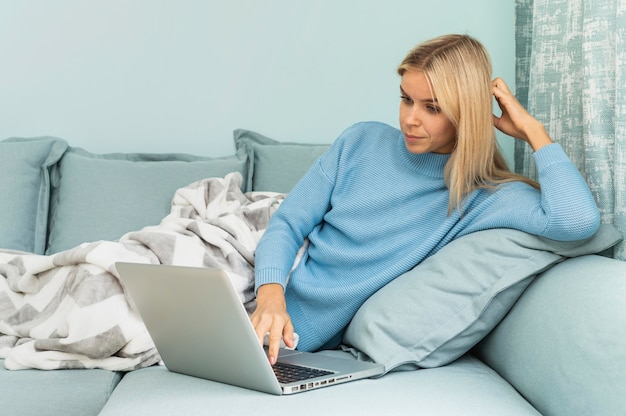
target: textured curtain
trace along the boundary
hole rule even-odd
[[[516,0],[516,94],[529,112],[544,123],[554,141],[560,143],[586,179],[600,209],[603,222],[613,224],[626,236],[626,0]],[[523,142],[515,143],[515,171],[536,179],[536,172],[529,147]],[[613,257],[626,260],[626,244],[622,243],[614,249]]]

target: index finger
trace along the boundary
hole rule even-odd
[[[285,340],[286,346],[291,347],[293,346],[293,326],[290,320],[286,322],[274,321],[274,323],[270,329],[268,339],[269,339],[268,346],[268,356],[271,366],[276,363],[281,345],[281,340]]]

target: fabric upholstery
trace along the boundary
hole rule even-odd
[[[81,243],[102,240],[117,240],[125,233],[139,230],[148,225],[157,225],[170,211],[171,200],[176,190],[198,180],[211,177],[224,177],[228,172],[242,172],[245,184],[248,167],[245,152],[221,158],[211,158],[180,154],[94,154],[78,148],[71,148],[59,162],[57,173],[53,178],[52,213],[47,255],[75,247]]]
[[[67,147],[67,143],[63,140],[51,137],[42,137],[38,138],[12,138],[0,142],[0,213],[0,248],[24,251],[41,254],[45,251],[48,220],[50,192],[50,169],[62,156]]]

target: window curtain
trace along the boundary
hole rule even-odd
[[[603,223],[614,224],[626,237],[626,0],[516,0],[516,94],[523,105],[545,125],[553,140],[560,143],[587,181],[599,207]],[[529,145],[518,140],[515,145],[515,172],[537,179]],[[626,261],[626,244],[622,243],[614,248],[613,257]]]

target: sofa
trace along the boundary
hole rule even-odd
[[[558,243],[512,230],[486,230],[456,240],[376,293],[363,305],[346,331],[341,349],[318,352],[384,363],[387,371],[384,376],[282,397],[170,372],[164,365],[150,365],[130,371],[114,371],[96,368],[10,370],[0,363],[0,407],[4,415],[234,415],[265,414],[283,415],[343,414],[366,415],[625,415],[626,411],[626,263],[610,258],[611,248],[623,238],[613,226],[603,225],[594,237],[580,242]],[[45,257],[91,241],[114,241],[126,233],[159,223],[168,213],[175,190],[203,178],[240,173],[242,192],[272,191],[286,194],[328,145],[278,141],[249,130],[234,131],[236,153],[223,157],[199,156],[211,150],[199,148],[198,155],[137,153],[94,154],[55,137],[11,138],[0,142],[0,250],[13,253],[32,253]],[[2,343],[3,330],[9,321],[6,293],[0,292],[0,353],[4,358],[11,348]]]

